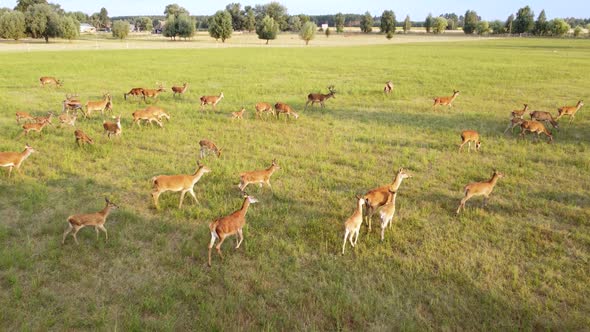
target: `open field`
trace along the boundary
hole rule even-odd
[[[39,151],[23,163],[23,174],[7,179],[5,170],[0,170],[0,324],[1,330],[294,330],[509,330],[524,329],[585,330],[590,324],[590,110],[585,105],[571,125],[564,119],[552,145],[503,134],[511,111],[529,102],[532,109],[556,112],[556,107],[589,99],[590,40],[527,40],[406,44],[357,47],[197,49],[3,53],[0,69],[0,151],[21,151],[27,141]],[[41,137],[22,138],[13,116],[17,109],[40,115],[47,110],[59,111],[65,93],[78,93],[83,101],[99,98],[105,90],[113,93],[115,114],[123,114],[123,137],[110,141],[103,135],[100,115],[77,124],[96,141],[95,145],[81,150],[74,144],[73,129],[48,127]],[[396,218],[381,244],[377,225],[370,235],[363,225],[357,247],[341,255],[343,223],[355,207],[354,195],[389,182],[399,167],[406,167],[415,177],[404,181],[398,193]],[[206,266],[209,221],[238,209],[242,200],[237,187],[239,172],[267,167],[275,157],[281,167],[272,177],[273,190],[251,186],[246,190],[260,200],[248,213],[244,244],[235,251],[233,238],[223,243],[224,262],[214,255],[212,269]],[[181,210],[177,208],[180,193],[162,194],[159,212],[152,207],[149,179],[156,175],[193,173],[199,140],[206,137],[218,143],[225,151],[222,158],[207,157],[203,162],[213,170],[194,187],[200,206],[187,197]],[[164,128],[131,128],[131,113],[144,103],[123,100],[123,93],[136,86],[152,87],[157,80],[169,86],[189,81],[190,89],[182,98],[173,98],[170,92],[162,94],[158,103],[173,115]],[[92,228],[80,230],[78,247],[69,237],[64,247],[60,243],[68,215],[102,209],[105,195],[121,206],[106,222],[110,241],[97,240]],[[494,167],[503,173],[487,208],[480,208],[481,198],[473,198],[460,218],[454,215],[466,183],[488,179]],[[254,120],[253,104],[260,101],[290,103],[301,116],[297,121]],[[325,91],[329,83],[336,86],[337,96],[326,103],[327,108],[302,111],[308,92]],[[483,153],[457,153],[463,129],[477,129],[482,136]],[[198,96],[225,92],[217,112],[199,112]],[[432,97],[449,95],[454,88],[462,91],[452,108],[432,112]],[[44,74],[64,79],[64,88],[39,87],[38,78]],[[248,109],[244,121],[232,121],[228,114],[244,105]],[[382,95],[383,82],[392,79],[397,86],[390,96]]]

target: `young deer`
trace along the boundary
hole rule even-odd
[[[270,113],[272,116],[274,113],[274,111],[272,105],[269,104],[264,102],[260,102],[255,105],[256,113],[256,117],[262,119],[262,114]]]
[[[151,180],[153,186],[152,195],[156,208],[159,209],[159,205],[158,203],[160,195],[165,192],[170,191],[176,192],[181,191],[181,195],[180,199],[179,208],[182,208],[183,198],[188,191],[198,205],[198,201],[193,190],[195,185],[205,173],[211,172],[212,170],[198,162],[198,169],[191,175],[162,175],[153,177]]]
[[[494,171],[491,179],[487,181],[470,183],[464,187],[464,197],[461,201],[459,206],[456,212],[457,216],[460,213],[461,209],[465,210],[465,205],[466,201],[475,196],[484,195],[483,206],[487,206],[487,200],[492,192],[499,178],[501,178],[505,175],[495,170]]]
[[[41,86],[44,86],[48,84],[58,86],[56,87],[61,87],[64,81],[58,80],[54,77],[40,77],[39,81]]]
[[[299,116],[296,112],[294,112],[290,106],[284,103],[279,102],[275,104],[275,111],[277,119],[279,119],[279,114],[285,114],[289,120],[291,115],[297,120]]]
[[[549,112],[541,111],[534,111],[530,113],[529,113],[531,120],[542,121],[548,123],[549,123],[554,127],[552,128],[558,129],[559,127],[557,122]]]
[[[513,135],[513,129],[516,127],[520,127],[520,126],[525,120],[519,117],[513,117],[510,122],[506,129],[505,128],[504,135],[510,129]]]
[[[59,121],[62,127],[64,125],[74,126],[77,119],[77,113],[76,113],[72,115],[68,115],[67,113],[62,113],[58,118]]]
[[[236,112],[232,112],[232,119],[243,119],[243,114],[244,114],[246,110],[243,106],[242,109],[240,111]]]
[[[246,221],[245,217],[250,205],[258,202],[257,199],[244,193],[244,200],[241,208],[238,210],[227,216],[217,219],[209,224],[209,227],[211,235],[211,240],[208,249],[208,266],[211,267],[211,250],[217,239],[219,239],[219,243],[216,245],[216,249],[222,260],[223,258],[220,248],[225,239],[229,236],[237,234],[239,238],[236,242],[236,248],[237,250],[243,241],[243,226],[245,225]]]
[[[165,89],[162,84],[156,83],[160,86],[156,89],[142,89],[142,95],[143,101],[147,103],[146,97],[153,98],[156,102],[160,93],[165,91]]]
[[[521,125],[521,133],[520,135],[524,140],[525,134],[528,131],[532,133],[536,133],[537,135],[537,140],[538,140],[541,133],[545,135],[549,138],[548,142],[549,144],[553,141],[553,137],[551,132],[549,132],[546,128],[541,122],[535,121],[529,121],[525,120]]]
[[[44,116],[42,116],[34,117],[35,122],[40,123],[45,122],[45,121],[49,123],[50,124],[52,124],[52,120],[54,115],[52,111],[48,112],[48,115]]]
[[[35,118],[32,116],[27,112],[21,111],[23,112],[17,112],[15,113],[16,117],[16,121],[19,125],[21,119],[25,121],[26,122],[30,121],[35,122]]]
[[[62,238],[62,245],[63,245],[68,234],[69,234],[73,231],[72,235],[74,238],[76,244],[78,245],[79,243],[77,239],[77,232],[84,227],[89,226],[94,226],[96,232],[97,240],[99,239],[99,229],[105,233],[105,239],[108,240],[108,234],[106,229],[104,226],[105,222],[111,211],[111,210],[119,208],[117,205],[109,201],[109,199],[105,197],[106,205],[101,211],[95,213],[87,214],[81,214],[69,216],[67,220],[69,226],[65,231]]]
[[[261,188],[264,182],[267,185],[272,189],[270,182],[270,178],[276,170],[281,169],[274,158],[270,167],[264,170],[258,170],[246,172],[240,174],[240,183],[238,187],[242,191],[244,191],[248,184],[256,184],[258,183]]]
[[[222,149],[217,147],[216,144],[209,140],[205,139],[204,139],[200,141],[199,140],[200,150],[200,157],[201,159],[205,157],[207,153],[212,152],[216,154],[218,158],[220,157],[222,153]]]
[[[556,119],[556,121],[560,119],[562,116],[566,115],[570,116],[570,123],[574,120],[576,112],[581,108],[584,104],[582,100],[579,100],[576,106],[565,106],[558,108],[558,116]]]
[[[394,87],[393,83],[391,82],[393,81],[390,81],[386,82],[384,89],[384,93],[387,94],[391,93]]]
[[[467,142],[468,144],[468,152],[472,151],[471,150],[471,142],[474,142],[475,146],[475,150],[476,152],[480,150],[481,144],[478,132],[473,130],[466,130],[461,133],[462,143],[460,144],[459,151],[462,151],[463,147]]]
[[[211,105],[214,110],[216,106],[224,97],[224,95],[222,91],[219,96],[201,96],[200,98],[201,110],[204,110],[205,105]]]
[[[173,96],[174,97],[178,94],[179,96],[185,93],[188,88],[188,83],[185,82],[182,86],[172,86]]]
[[[389,188],[389,198],[386,204],[381,208],[380,213],[381,221],[382,219],[381,226],[381,241],[385,240],[384,239],[384,235],[385,229],[388,225],[391,226],[391,222],[395,213],[396,207],[395,208],[397,192],[393,191]]]
[[[170,120],[170,115],[161,108],[154,106],[149,106],[145,109],[149,109],[151,110],[153,115],[157,117],[160,122],[162,122],[162,118],[166,118],[166,121],[169,122]]]
[[[334,87],[333,85],[328,87],[329,93],[327,94],[316,93],[312,93],[307,96],[307,101],[304,109],[305,111],[310,102],[312,107],[316,102],[321,104],[321,108],[325,108],[324,102],[329,99],[331,98],[335,98],[335,96],[336,90],[335,92]]]
[[[27,143],[24,150],[21,152],[0,152],[0,167],[8,167],[9,169],[8,177],[10,177],[13,168],[20,172],[20,166],[24,160],[26,160],[33,152],[37,151]]]
[[[116,122],[109,122],[105,120],[103,123],[104,133],[107,134],[108,138],[110,139],[112,135],[116,136],[120,136],[122,132],[121,121],[120,123],[121,115],[120,115],[115,118]]]
[[[111,99],[111,97],[109,93],[107,93],[103,95],[103,100],[99,101],[89,101],[85,104],[86,110],[86,112],[83,112],[86,119],[94,111],[100,111],[104,116],[104,112],[107,106],[107,105]]]
[[[42,122],[32,123],[25,123],[22,127],[24,136],[27,136],[30,131],[34,131],[40,133],[38,134],[42,135],[42,131],[45,126],[49,125],[54,126],[46,119],[44,119],[40,121]]]
[[[133,120],[132,127],[135,123],[139,127],[141,127],[140,122],[141,124],[141,120],[147,120],[151,126],[153,121],[154,122],[162,128],[164,126],[163,125],[156,114],[154,113],[154,109],[147,108],[145,109],[136,110],[136,111],[132,113]]]
[[[390,195],[390,191],[397,192],[401,184],[404,179],[413,177],[402,168],[401,167],[398,171],[391,184],[386,185],[373,189],[366,193],[363,197],[366,201],[366,216],[369,228],[370,232],[372,228],[372,217],[375,211],[379,208],[386,204],[389,199]]]
[[[442,97],[436,97],[434,98],[433,111],[437,105],[439,105],[453,107],[452,104],[455,99],[459,94],[459,91],[455,90],[453,90],[453,94],[452,96]]]
[[[524,114],[527,112],[529,107],[528,104],[524,104],[524,108],[521,110],[513,110],[511,113],[511,117],[514,118],[523,118]]]
[[[143,88],[132,88],[128,93],[124,93],[124,99],[127,100],[127,96],[129,96],[130,95],[135,97],[136,98],[140,96],[143,96]]]
[[[345,231],[343,244],[342,249],[342,255],[344,255],[346,243],[347,239],[348,239],[353,249],[358,241],[358,239],[363,218],[363,206],[366,204],[365,199],[357,195],[357,207],[353,213],[345,222]],[[353,242],[353,237],[355,238]]]
[[[79,145],[77,146],[82,146],[86,143],[93,145],[93,140],[86,134],[82,131],[83,130],[78,129],[74,131],[76,142]]]

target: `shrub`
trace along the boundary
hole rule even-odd
[[[299,34],[300,38],[304,40],[306,44],[307,46],[309,42],[309,41],[315,38],[315,36],[317,28],[316,24],[312,22],[306,22],[302,27],[302,28]]]

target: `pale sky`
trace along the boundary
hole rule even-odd
[[[313,15],[343,13],[355,13],[359,14],[369,11],[373,16],[378,16],[385,10],[393,10],[399,21],[409,14],[412,20],[421,21],[430,13],[435,15],[454,12],[458,15],[464,14],[467,9],[475,10],[484,20],[505,19],[520,8],[529,5],[533,10],[536,16],[544,8],[548,18],[567,17],[586,18],[590,17],[590,0],[568,0],[564,1],[544,0],[527,1],[517,0],[497,0],[479,1],[457,0],[452,1],[430,0],[398,1],[372,0],[361,1],[357,0],[281,0],[280,3],[287,7],[289,14],[308,14]],[[268,3],[270,0],[262,1],[210,0],[206,1],[144,0],[140,1],[128,0],[99,0],[95,1],[79,0],[64,0],[50,1],[59,3],[67,11],[80,11],[90,14],[98,12],[102,6],[107,9],[110,16],[162,15],[166,4],[177,3],[188,10],[193,15],[210,15],[232,2],[240,2],[242,6]],[[0,7],[6,7],[13,8],[16,4],[16,0],[0,0]]]

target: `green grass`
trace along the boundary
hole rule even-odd
[[[5,330],[198,330],[414,330],[418,329],[491,330],[541,329],[582,330],[590,326],[590,145],[590,113],[585,105],[570,126],[563,120],[552,145],[502,134],[510,111],[528,102],[532,109],[552,111],[581,99],[589,100],[590,42],[586,40],[515,40],[458,43],[326,48],[229,49],[3,53],[0,69],[0,151],[21,151],[27,141],[39,151],[23,163],[23,174],[8,179],[2,169],[0,180],[0,326]],[[40,114],[48,110],[58,111],[65,93],[78,93],[83,100],[97,99],[107,90],[114,96],[115,114],[123,114],[123,138],[110,141],[103,135],[100,115],[77,124],[97,142],[84,150],[76,147],[72,129],[47,128],[42,137],[22,138],[13,116],[18,109]],[[398,197],[398,212],[383,244],[363,226],[357,248],[340,255],[344,222],[355,207],[354,195],[391,181],[395,169],[406,166],[414,176],[402,184]],[[282,168],[272,177],[273,191],[249,186],[248,191],[260,200],[248,213],[244,244],[235,251],[233,239],[224,244],[225,261],[214,255],[212,269],[205,267],[210,220],[237,210],[242,201],[236,186],[239,172],[267,167],[274,157]],[[212,169],[195,187],[200,206],[187,197],[182,211],[177,208],[179,194],[162,194],[158,212],[151,203],[149,178],[161,174],[184,174],[194,171],[200,138],[210,138],[225,150],[222,159],[208,158],[203,162]],[[136,86],[150,87],[163,80],[167,86],[190,82],[188,94],[176,99],[166,92],[157,103],[173,115],[164,128],[131,128],[131,113],[144,104],[123,100],[123,93]],[[121,206],[107,221],[110,239],[97,241],[93,229],[81,230],[77,247],[70,237],[63,247],[60,243],[68,215],[101,209],[105,195]],[[464,215],[454,217],[465,184],[489,178],[494,167],[504,173],[485,209],[480,208],[481,197],[470,200]],[[253,120],[253,104],[260,101],[289,103],[301,114],[298,121]],[[323,90],[332,83],[338,92],[325,109],[302,111],[307,93]],[[460,132],[466,128],[480,131],[483,153],[457,153]],[[199,112],[198,97],[225,92],[216,114]],[[453,109],[431,110],[432,97],[449,95],[454,88],[461,91]],[[63,78],[64,89],[39,88],[38,77],[46,75]],[[231,121],[229,114],[244,105],[248,110],[245,121]],[[383,84],[391,78],[396,85],[393,95],[382,95]]]

